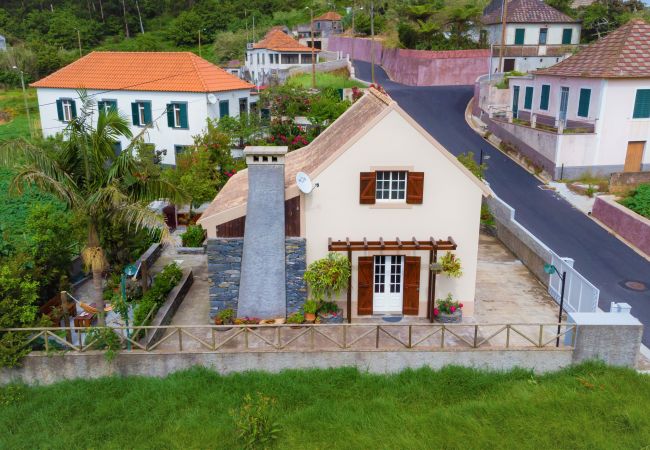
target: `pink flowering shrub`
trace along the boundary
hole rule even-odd
[[[436,307],[434,309],[434,316],[438,316],[441,312],[447,314],[453,314],[458,310],[462,310],[463,304],[457,301],[454,301],[452,296],[450,292],[445,299],[438,299],[436,303]]]

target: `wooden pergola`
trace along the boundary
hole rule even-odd
[[[360,241],[353,241],[346,237],[345,240],[334,240],[329,237],[328,244],[328,250],[335,252],[347,252],[349,261],[352,261],[352,252],[359,251],[429,251],[429,265],[437,262],[437,253],[439,250],[448,251],[457,249],[457,244],[450,235],[446,240],[435,239],[431,237],[427,240],[419,240],[414,237],[404,240],[397,238],[393,241],[388,241],[381,237],[377,240],[370,241],[365,237]],[[429,273],[429,282],[427,300],[427,316],[433,323],[433,307],[436,279],[436,273],[430,270]],[[352,274],[348,279],[347,302],[347,321],[351,324],[352,310]]]

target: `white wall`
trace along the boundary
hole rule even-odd
[[[464,275],[457,280],[442,275],[438,275],[435,298],[443,298],[450,292],[465,305],[464,314],[473,315],[480,219],[481,189],[418,132],[396,111],[392,111],[321,173],[313,178],[320,186],[304,198],[304,226],[307,243],[307,263],[312,262],[327,255],[328,238],[362,240],[365,236],[370,240],[378,240],[380,236],[386,240],[405,239],[454,238],[459,246],[455,253],[461,258]],[[378,203],[374,205],[359,204],[359,172],[391,170],[424,171],[424,188],[423,205],[398,204],[391,207]],[[426,300],[428,288],[428,252],[402,252],[421,257],[420,298],[419,315],[425,317],[427,308]],[[355,252],[353,256],[352,303],[354,318],[357,311],[357,258],[365,252]],[[345,307],[345,294],[339,298],[341,307]],[[393,255],[400,252],[386,252]]]
[[[563,29],[568,28],[573,29],[571,45],[578,45],[580,41],[581,24],[577,23],[556,24],[558,23],[544,24],[530,23],[526,24],[522,23],[508,23],[506,26],[506,45],[515,45],[515,30],[519,28],[525,28],[524,45],[539,45],[539,36],[541,28],[548,28],[546,45],[562,45],[562,39]],[[488,43],[497,45],[501,43],[501,24],[494,24],[486,27],[488,34]]]
[[[245,66],[251,74],[253,83],[258,85],[267,83],[267,78],[270,74],[272,70],[287,69],[296,66],[311,66],[311,61],[303,63],[302,55],[306,54],[311,56],[311,49],[306,49],[301,52],[281,52],[265,49],[252,49],[247,50]],[[297,63],[289,64],[284,62],[285,55],[297,55],[299,59]],[[280,55],[278,64],[270,62],[270,54],[276,55]],[[318,52],[315,52],[316,62],[318,62],[319,58]]]
[[[157,149],[166,149],[167,153],[163,160],[163,164],[175,164],[174,145],[193,145],[193,136],[200,134],[204,130],[207,117],[215,118],[219,116],[219,106],[218,101],[229,100],[230,115],[239,116],[239,97],[247,97],[250,104],[250,90],[242,90],[213,93],[217,98],[216,105],[208,105],[206,93],[168,92],[136,91],[115,91],[107,92],[95,90],[88,90],[87,94],[96,102],[102,100],[117,100],[118,111],[128,120],[132,132],[134,136],[143,131],[143,127],[132,125],[131,103],[138,101],[150,101],[152,108],[152,118],[154,125],[146,130],[144,136],[145,142],[154,144]],[[81,104],[77,93],[74,89],[37,88],[42,130],[45,137],[52,136],[63,131],[67,124],[58,120],[56,100],[62,98],[70,98],[76,101],[77,113],[80,114]],[[188,129],[170,128],[167,123],[166,105],[173,102],[188,102]],[[122,148],[126,148],[129,143],[125,138],[121,139]]]

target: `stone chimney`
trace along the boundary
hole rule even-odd
[[[241,275],[237,313],[238,317],[278,318],[286,316],[285,234],[285,213],[284,209],[285,193],[284,162],[288,147],[248,146],[244,151],[248,168],[248,195],[241,269]]]

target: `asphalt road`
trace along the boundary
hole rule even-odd
[[[552,191],[540,189],[540,182],[536,178],[489,144],[466,124],[464,115],[467,105],[473,94],[473,86],[442,86],[420,87],[406,86],[391,81],[381,67],[375,66],[375,81],[383,86],[393,99],[446,148],[455,155],[472,150],[476,156],[481,151],[490,156],[486,178],[494,192],[516,210],[515,217],[519,222],[561,256],[573,258],[578,271],[600,289],[600,308],[609,311],[611,301],[628,302],[632,307],[632,314],[645,324],[643,343],[650,346],[650,289],[642,292],[630,290],[622,285],[626,280],[640,281],[650,288],[650,263]],[[356,76],[370,82],[370,63],[354,61]]]

